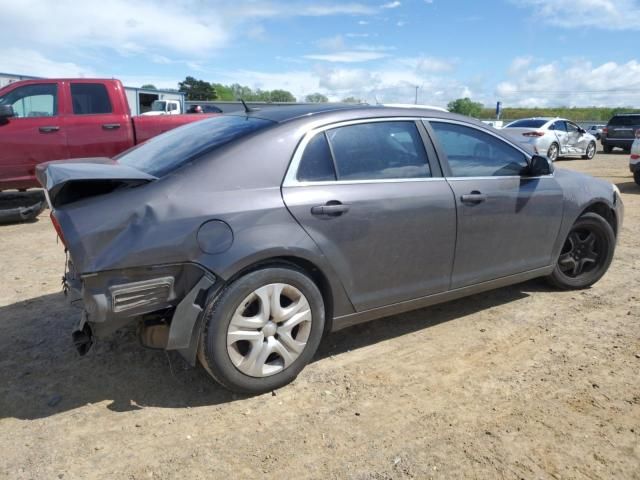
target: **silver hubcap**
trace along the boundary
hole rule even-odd
[[[292,364],[300,355],[306,346],[311,329],[312,317],[309,304],[305,296],[294,286],[281,283],[274,283],[259,288],[246,297],[233,314],[227,334],[227,350],[232,363],[244,374],[254,377],[265,377],[278,373]]]
[[[595,150],[595,145],[593,144],[589,144],[587,151],[587,155],[589,158],[593,157]]]
[[[549,151],[548,154],[548,158],[553,161],[555,161],[558,154],[558,149],[556,145],[555,144],[551,146]]]

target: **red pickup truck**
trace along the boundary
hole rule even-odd
[[[200,120],[212,115],[131,116],[124,88],[118,79],[43,79],[16,82],[0,89],[0,190],[13,189],[26,189],[39,186],[35,177],[35,165],[46,161],[87,157],[113,157],[123,151],[152,137],[184,124]]]

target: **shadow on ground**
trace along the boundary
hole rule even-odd
[[[621,193],[626,194],[636,194],[634,195],[640,194],[640,185],[636,184],[633,180],[628,182],[624,182],[618,183],[616,184],[619,189]]]
[[[0,418],[37,419],[68,411],[89,403],[108,401],[111,411],[124,412],[148,406],[171,408],[182,408],[230,402],[242,397],[230,393],[213,382],[199,365],[192,369],[177,353],[146,349],[138,344],[134,328],[119,331],[111,339],[98,342],[85,357],[78,356],[71,342],[70,333],[78,314],[76,309],[68,305],[62,294],[51,294],[0,308]],[[540,280],[526,283],[359,325],[328,335],[324,340],[314,361],[321,361],[325,358],[423,329],[489,308],[527,297],[529,292],[548,289]]]

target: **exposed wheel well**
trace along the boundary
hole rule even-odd
[[[267,267],[280,266],[292,267],[302,271],[310,277],[316,285],[322,295],[325,307],[325,333],[331,331],[333,319],[333,297],[330,284],[325,275],[315,264],[303,258],[291,256],[283,256],[269,258],[250,265],[244,268],[234,275],[229,281],[230,282],[250,272]]]
[[[617,225],[617,219],[614,211],[606,204],[601,202],[598,202],[591,205],[584,210],[580,215],[590,212],[595,213],[599,215],[605,219],[610,225],[614,231],[617,237],[618,232]]]

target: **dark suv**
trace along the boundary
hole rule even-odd
[[[636,130],[640,129],[640,113],[634,114],[620,114],[616,115],[610,119],[607,125],[602,132],[601,140],[603,147],[604,153],[611,153],[614,147],[622,148],[625,152],[629,152],[632,144],[635,139],[635,134]]]

